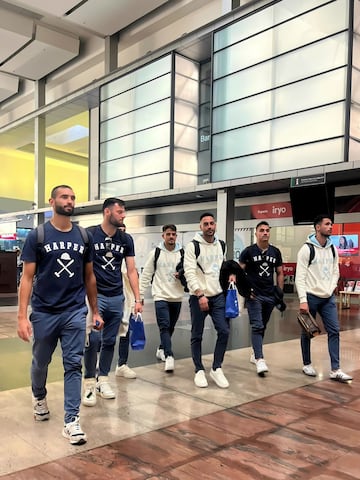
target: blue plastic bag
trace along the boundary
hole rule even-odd
[[[238,302],[236,286],[235,286],[234,282],[230,282],[229,285],[226,296],[225,311],[225,317],[228,318],[235,318],[239,316],[239,306]]]
[[[143,350],[145,346],[146,342],[145,330],[144,325],[141,314],[140,313],[136,315],[131,315],[129,324],[130,334],[130,345],[133,350]]]

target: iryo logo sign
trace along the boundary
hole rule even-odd
[[[292,217],[291,202],[277,202],[275,203],[264,204],[252,205],[251,208],[251,212],[252,218],[256,219],[271,218],[283,218]]]

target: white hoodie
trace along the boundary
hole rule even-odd
[[[179,280],[175,278],[176,270],[176,266],[181,258],[181,248],[180,244],[176,243],[174,250],[170,251],[165,248],[163,240],[159,245],[160,250],[160,254],[157,260],[155,275],[154,274],[154,266],[155,248],[151,251],[147,259],[142,273],[140,279],[140,297],[144,299],[144,294],[147,287],[152,283],[152,295],[155,301],[162,300],[170,302],[181,302],[184,295],[184,289]]]
[[[310,266],[308,266],[310,255],[310,247],[305,243],[299,250],[297,258],[296,274],[295,281],[300,303],[308,302],[306,294],[309,293],[321,298],[329,298],[333,293],[337,285],[339,277],[338,254],[334,247],[335,255],[335,259],[331,246],[332,242],[329,238],[323,248],[316,239],[315,234],[308,235],[307,242],[312,244],[315,249],[315,256]]]
[[[225,258],[223,252],[221,244],[216,235],[213,243],[207,242],[203,237],[202,233],[197,233],[194,237],[200,244],[200,256],[196,259],[195,253],[195,246],[193,242],[190,242],[185,249],[184,264],[184,270],[190,294],[194,295],[196,290],[202,290],[206,296],[211,297],[222,293],[219,277],[222,263]],[[197,266],[200,265],[203,271]]]

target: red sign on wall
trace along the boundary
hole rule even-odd
[[[274,202],[274,203],[251,205],[251,214],[252,218],[256,219],[279,218],[285,218],[292,217],[292,211],[290,202]]]
[[[283,263],[283,270],[284,276],[293,276],[295,275],[296,267],[296,263]]]

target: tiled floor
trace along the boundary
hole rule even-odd
[[[230,383],[230,389],[221,390],[210,380],[208,389],[199,389],[194,386],[192,361],[186,353],[176,355],[176,368],[174,374],[164,374],[162,362],[152,363],[158,335],[149,309],[147,318],[148,354],[137,360],[137,380],[128,380],[110,377],[117,392],[116,400],[99,399],[95,408],[81,408],[81,423],[88,436],[88,443],[79,447],[70,446],[61,435],[63,412],[63,385],[60,378],[48,384],[48,395],[51,418],[49,422],[35,423],[32,417],[30,385],[0,391],[0,420],[2,435],[0,446],[0,474],[2,478],[19,480],[72,479],[228,479],[294,479],[341,480],[360,479],[360,395],[359,366],[360,316],[358,306],[342,312],[341,354],[343,370],[354,373],[354,382],[349,385],[328,380],[329,363],[326,336],[322,335],[313,341],[313,362],[320,375],[315,379],[301,374],[301,360],[295,312],[290,308],[282,319],[276,311],[266,339],[265,356],[271,372],[264,378],[258,378],[250,361],[246,312],[234,324],[229,350],[226,355],[223,369]],[[12,341],[16,346],[15,307],[0,307],[0,353],[2,342]],[[185,308],[174,339],[178,339],[178,350],[189,337],[187,313]],[[212,350],[214,337],[209,323],[206,339],[208,352]],[[211,364],[211,354],[204,355],[207,370]],[[16,372],[19,356],[9,368]]]

